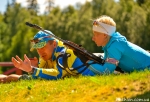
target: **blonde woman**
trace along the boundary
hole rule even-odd
[[[104,51],[104,58],[105,62],[103,65],[99,64],[91,64],[89,67],[90,70],[97,74],[110,73],[114,72],[117,66],[121,68],[124,72],[132,72],[135,70],[144,70],[145,68],[149,68],[150,70],[150,53],[147,52],[147,51],[140,47],[128,41],[125,36],[123,36],[118,32],[116,32],[116,24],[112,18],[108,16],[102,16],[93,21],[93,35],[92,39],[95,43],[98,46],[102,46],[102,50]],[[77,54],[80,59],[85,63],[85,62],[89,64],[93,62],[94,61],[90,61],[80,54]]]

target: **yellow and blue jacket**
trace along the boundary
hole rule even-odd
[[[71,49],[66,49],[66,48],[61,41],[58,41],[58,44],[54,52],[51,60],[44,61],[44,60],[40,58],[39,61],[39,65],[38,65],[39,67],[35,69],[34,73],[32,74],[33,78],[41,78],[50,80],[54,80],[58,79],[63,78],[66,76],[70,76],[72,74],[70,74],[65,70],[61,68],[59,68],[61,67],[57,65],[56,60],[56,59],[60,54],[65,52],[71,54],[70,58],[69,56],[67,62],[69,68],[75,68],[79,66],[83,65],[83,64],[80,59],[76,57]],[[85,66],[82,67],[76,70],[74,70],[74,72],[78,72],[77,73],[82,71],[82,73],[79,74],[84,75],[89,75],[91,76],[96,75],[89,69],[84,67],[87,67]],[[62,58],[58,58],[60,59],[58,60],[61,65],[63,63],[62,59],[63,60]],[[83,71],[82,70],[85,68],[85,70]]]

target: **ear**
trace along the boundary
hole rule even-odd
[[[53,43],[53,47],[56,48],[57,44],[56,40],[54,40]]]
[[[107,37],[109,35],[105,34],[104,33],[104,37]]]

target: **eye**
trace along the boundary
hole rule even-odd
[[[31,42],[36,44],[37,43],[40,41],[38,39],[34,39],[29,41],[31,41]]]
[[[93,21],[93,25],[98,25],[98,22],[97,21]]]

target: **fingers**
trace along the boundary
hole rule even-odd
[[[23,62],[16,54],[16,58],[21,64]]]
[[[28,57],[27,58],[26,54],[24,54],[24,58],[26,61],[30,61]]]
[[[22,69],[22,66],[23,62],[16,54],[16,58],[12,57],[12,61],[15,67],[21,69]]]
[[[18,68],[19,68],[20,62],[18,61],[13,57],[12,56],[12,61],[15,67]]]
[[[13,56],[12,58],[12,62],[17,63],[22,63],[23,62],[16,54],[16,60]]]
[[[35,60],[35,58],[28,58],[30,61]]]
[[[21,63],[15,59],[16,58],[12,57],[12,62],[15,64]]]
[[[35,58],[29,58],[29,60],[38,60],[37,57],[33,57]]]

